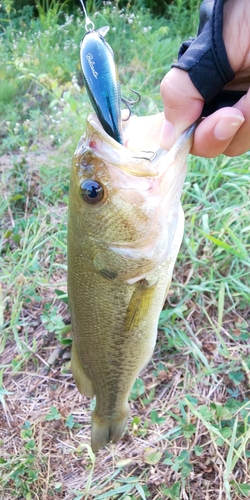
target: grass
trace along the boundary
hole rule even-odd
[[[8,3],[8,12],[0,40],[0,55],[3,62],[0,70],[1,172],[1,219],[0,354],[0,441],[0,499],[97,499],[237,500],[250,497],[250,389],[250,354],[249,350],[250,324],[250,248],[249,153],[232,159],[222,156],[214,160],[191,157],[182,199],[186,220],[185,233],[167,302],[160,318],[157,345],[153,358],[136,382],[130,398],[131,412],[127,431],[118,445],[108,447],[94,456],[89,445],[91,402],[77,393],[70,369],[68,346],[70,340],[66,282],[66,230],[69,172],[72,154],[84,127],[85,119],[91,108],[82,84],[79,65],[78,44],[84,33],[83,16],[58,16],[55,3],[49,18],[42,13],[36,21],[27,13],[11,17]],[[178,0],[172,6],[168,20],[153,18],[149,12],[131,8],[118,12],[108,4],[92,17],[97,27],[106,23],[111,27],[108,40],[116,54],[124,95],[129,94],[129,86],[140,92],[143,98],[135,113],[150,114],[162,109],[159,93],[159,82],[174,58],[181,38],[187,37],[187,3]],[[190,29],[197,25],[196,3],[192,3]]]

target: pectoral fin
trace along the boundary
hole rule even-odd
[[[146,279],[142,279],[138,284],[131,298],[127,309],[126,316],[125,331],[129,331],[133,329],[138,328],[142,322],[142,319],[148,315],[148,311],[151,303],[155,294],[155,290],[157,285],[157,282],[152,285],[150,285]]]
[[[78,389],[80,393],[88,397],[94,398],[95,393],[92,382],[86,374],[80,362],[77,352],[74,340],[72,344],[71,359],[71,367],[74,379]]]

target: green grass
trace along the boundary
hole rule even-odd
[[[14,498],[46,500],[50,498],[73,500],[84,498],[111,499],[228,500],[249,499],[250,491],[250,358],[249,351],[250,329],[250,250],[249,154],[230,159],[222,156],[214,160],[191,157],[182,197],[186,221],[185,233],[166,306],[160,317],[158,341],[153,359],[135,383],[130,399],[131,411],[127,433],[117,446],[111,446],[94,456],[89,446],[91,409],[90,400],[79,396],[71,376],[67,347],[70,341],[66,283],[66,227],[70,164],[73,151],[84,129],[86,116],[92,110],[82,84],[77,47],[84,33],[83,16],[56,16],[56,3],[47,18],[42,12],[36,21],[25,14],[18,21],[7,16],[0,42],[0,93],[1,215],[0,258],[1,277],[0,290],[0,427],[3,431],[0,438],[0,496],[7,500]],[[154,19],[149,12],[131,8],[118,12],[108,4],[91,16],[97,27],[106,24],[111,27],[107,37],[115,53],[124,94],[128,96],[130,87],[140,92],[142,99],[134,111],[138,114],[151,114],[163,109],[158,89],[160,81],[176,56],[179,42],[193,32],[197,21],[197,3],[189,2],[191,20],[187,15],[187,2],[177,1],[169,8],[169,19]],[[59,360],[53,355],[58,347]]]

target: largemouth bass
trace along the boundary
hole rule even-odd
[[[183,235],[184,217],[180,202],[180,198],[186,173],[186,158],[190,150],[194,128],[187,129],[169,152],[160,152],[153,162],[137,157],[135,153],[117,142],[106,133],[95,115],[91,114],[87,120],[87,131],[79,142],[74,155],[71,173],[68,230],[68,290],[73,334],[72,357],[72,372],[78,388],[81,393],[90,397],[96,396],[96,406],[92,416],[91,444],[94,452],[111,442],[115,442],[122,436],[129,413],[128,397],[136,378],[151,358],[156,341],[158,320],[171,282],[172,273]],[[160,119],[156,116],[131,120],[125,135],[129,136],[129,127],[137,132],[138,137],[145,124],[148,130],[153,130],[155,122]],[[145,140],[147,146],[151,147],[149,133]]]

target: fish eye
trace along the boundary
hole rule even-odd
[[[104,195],[104,190],[102,185],[98,182],[90,179],[91,180],[86,180],[82,182],[81,187],[81,193],[83,198],[86,203],[91,204],[96,204],[101,201]]]

